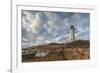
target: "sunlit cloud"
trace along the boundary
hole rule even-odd
[[[35,14],[35,18],[33,19],[31,24],[30,27],[31,28],[34,33],[35,31],[35,33],[39,31],[42,21],[42,13],[40,12]]]

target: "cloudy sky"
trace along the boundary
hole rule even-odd
[[[74,25],[75,29],[75,31],[76,39],[89,40],[90,34],[89,36],[90,32],[90,15],[89,13],[85,13],[69,12],[49,12],[28,10],[22,10],[22,47],[24,48],[34,45],[45,44],[53,42],[64,43],[68,41],[69,33],[69,29],[70,25]]]

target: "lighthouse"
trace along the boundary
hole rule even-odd
[[[75,41],[75,29],[74,25],[71,25],[70,28],[69,38],[69,42],[71,42]]]

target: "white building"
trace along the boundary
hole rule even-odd
[[[71,42],[75,41],[75,29],[74,25],[71,25],[70,28],[69,38],[69,42]]]

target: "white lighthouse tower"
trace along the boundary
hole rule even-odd
[[[71,25],[70,28],[69,38],[69,42],[71,42],[75,41],[75,29],[74,25]]]

